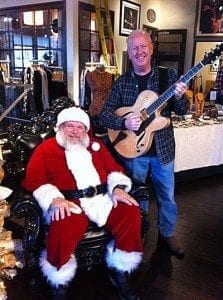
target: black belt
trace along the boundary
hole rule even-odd
[[[61,190],[61,192],[65,197],[67,199],[84,198],[89,198],[99,194],[105,194],[107,191],[107,184],[105,183],[106,184],[102,184],[95,186],[89,186],[89,187],[85,189],[71,190]]]

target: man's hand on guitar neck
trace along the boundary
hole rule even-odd
[[[187,89],[187,85],[184,83],[180,81],[176,83],[175,86],[175,92],[174,90],[175,97],[177,100],[181,98],[183,96]]]
[[[142,122],[141,118],[139,116],[135,115],[132,115],[128,117],[125,120],[125,125],[126,129],[133,131],[137,131],[139,128]]]

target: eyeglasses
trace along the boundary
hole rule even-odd
[[[69,123],[68,124],[67,122],[63,124],[64,127],[69,130],[74,130],[80,133],[84,132],[85,130],[86,132],[86,127],[84,125],[80,125]]]

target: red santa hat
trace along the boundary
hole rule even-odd
[[[59,113],[57,117],[57,121],[56,126],[58,127],[65,122],[72,121],[77,121],[83,123],[86,127],[88,131],[90,128],[90,119],[88,115],[85,111],[78,107],[71,107],[63,110]]]

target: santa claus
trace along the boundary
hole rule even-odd
[[[94,222],[99,226],[104,226],[113,235],[113,241],[108,245],[105,259],[110,271],[111,282],[116,286],[120,296],[124,299],[138,299],[129,286],[129,274],[136,269],[142,260],[142,243],[140,234],[141,222],[139,204],[127,193],[131,188],[131,180],[125,175],[121,166],[117,163],[103,144],[89,133],[90,121],[88,114],[78,107],[72,107],[63,110],[58,114],[56,127],[57,129],[55,137],[50,138],[39,145],[35,150],[28,164],[25,178],[22,184],[24,188],[33,194],[43,211],[45,219],[49,225],[49,229],[46,239],[46,248],[42,253],[40,259],[40,267],[47,280],[53,288],[52,299],[66,299],[66,288],[74,277],[77,269],[77,262],[73,254],[78,242],[82,239],[90,221]]]

